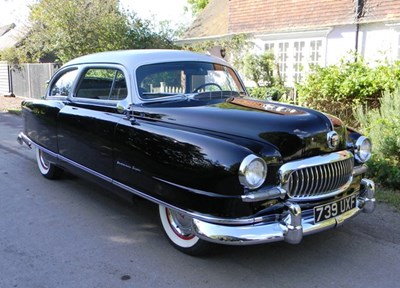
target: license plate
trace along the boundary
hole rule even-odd
[[[356,207],[356,195],[352,195],[345,198],[332,202],[322,205],[315,207],[314,208],[314,222],[316,223],[321,222],[340,215]]]

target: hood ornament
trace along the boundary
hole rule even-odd
[[[336,148],[339,144],[340,140],[340,137],[336,131],[332,131],[328,133],[327,134],[327,141],[328,147],[332,149]]]

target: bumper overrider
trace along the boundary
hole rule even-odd
[[[194,218],[193,221],[193,227],[195,234],[200,238],[212,242],[231,245],[248,245],[281,241],[285,241],[292,244],[296,244],[301,242],[303,236],[320,232],[340,225],[344,222],[362,212],[367,213],[372,213],[375,208],[375,187],[374,182],[368,179],[362,179],[361,184],[361,189],[357,192],[356,199],[356,204],[354,208],[340,215],[321,222],[315,223],[314,216],[309,213],[304,217],[300,205],[289,200],[285,202],[286,211],[282,213],[281,221],[267,221],[238,226],[217,224],[208,222]]]

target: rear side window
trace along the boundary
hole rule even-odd
[[[121,100],[127,97],[127,87],[124,75],[121,70],[110,68],[89,68],[83,75],[81,79],[76,92],[75,97],[90,99],[113,100]]]
[[[71,70],[66,72],[60,76],[58,78],[51,86],[49,96],[67,96],[71,93],[73,83],[77,75],[78,70],[76,68],[75,70]]]

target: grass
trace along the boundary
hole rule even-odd
[[[22,112],[21,113],[21,109],[10,109],[9,108],[8,113],[20,116]]]
[[[388,203],[392,205],[399,213],[400,211],[400,190],[392,189],[384,187],[377,185],[376,188],[376,199],[380,202]]]

